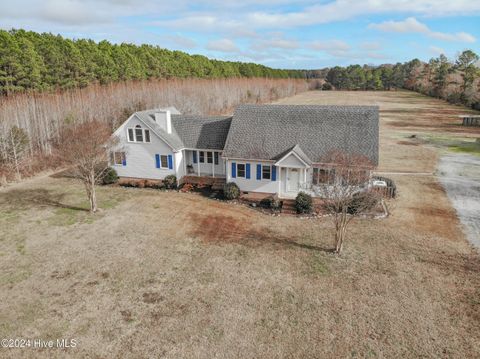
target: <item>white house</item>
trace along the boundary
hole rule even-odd
[[[155,109],[135,113],[114,132],[120,139],[119,150],[111,154],[111,162],[120,177],[151,179],[162,179],[171,173],[179,179],[185,176],[223,177],[228,182],[235,182],[242,191],[276,194],[283,198],[294,197],[303,188],[312,182],[329,180],[330,174],[328,167],[322,165],[321,158],[331,150],[339,150],[368,157],[374,166],[378,164],[378,106],[314,106],[274,105],[240,105],[231,116],[197,116],[181,115],[175,108]]]

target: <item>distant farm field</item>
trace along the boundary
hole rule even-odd
[[[328,218],[315,220],[267,216],[243,206],[208,199],[199,195],[132,188],[102,187],[99,191],[100,214],[92,216],[82,209],[88,208],[82,186],[73,180],[47,177],[39,177],[0,191],[0,338],[77,339],[76,349],[0,349],[0,357],[187,358],[412,358],[420,357],[465,358],[480,357],[480,257],[466,240],[455,212],[434,173],[438,157],[446,147],[438,145],[439,140],[467,142],[480,134],[480,130],[460,127],[456,115],[465,110],[409,92],[324,92],[305,93],[280,101],[291,104],[377,104],[381,111],[381,147],[379,171],[394,179],[399,189],[399,198],[391,204],[392,216],[382,220],[359,220],[352,223],[343,254],[338,257],[329,252],[333,245],[332,224]]]

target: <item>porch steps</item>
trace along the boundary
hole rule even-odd
[[[297,212],[295,206],[295,200],[289,199],[282,199],[283,204],[282,209],[282,213],[289,214],[296,214]]]

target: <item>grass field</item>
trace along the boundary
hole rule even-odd
[[[454,211],[441,186],[433,175],[439,154],[444,148],[430,139],[440,137],[468,140],[479,134],[454,123],[463,109],[409,92],[309,92],[280,102],[295,104],[378,104],[381,110],[381,151],[379,172],[414,172],[410,175],[395,173],[388,175],[396,180],[400,195],[393,205],[393,215],[383,220],[358,220],[352,224],[343,254],[339,257],[331,254],[333,230],[329,219],[313,220],[263,215],[246,207],[207,199],[198,195],[145,189],[102,187],[99,191],[100,214],[88,215],[82,186],[71,180],[46,177],[34,179],[0,191],[0,338],[75,338],[79,344],[73,349],[0,349],[0,357],[34,357],[57,358],[71,357],[262,358],[401,358],[412,357],[472,358],[480,356],[480,258],[465,239]]]

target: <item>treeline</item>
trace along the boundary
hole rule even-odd
[[[105,85],[95,84],[87,87],[54,92],[32,93],[17,94],[0,99],[0,185],[14,179],[24,177],[55,166],[50,155],[53,145],[58,140],[63,129],[71,124],[84,121],[97,120],[108,124],[113,131],[135,111],[159,107],[174,106],[183,113],[192,114],[210,114],[231,113],[234,107],[241,103],[257,103],[268,102],[309,90],[316,86],[316,81],[300,79],[242,78],[227,78],[225,79],[158,79],[110,83]]]
[[[427,64],[417,59],[404,63],[398,63],[394,65],[388,64],[375,67],[369,66],[352,65],[347,67],[334,67],[328,70],[326,77],[327,82],[323,85],[323,89],[358,90],[389,90],[393,88],[405,88],[431,96],[444,99],[452,103],[462,104],[480,110],[480,70],[477,64],[480,56],[470,50],[465,50],[451,61],[444,55],[431,59]]]
[[[259,64],[212,60],[200,55],[192,55],[179,51],[172,51],[155,46],[147,45],[138,46],[125,43],[119,45],[104,41],[97,43],[91,40],[83,39],[73,40],[49,33],[39,33],[21,30],[0,31],[0,94],[9,95],[13,93],[35,90],[39,91],[83,87],[95,83],[105,84],[124,80],[142,80],[156,78],[221,78],[238,77],[295,78],[305,78],[306,71],[273,69]]]

